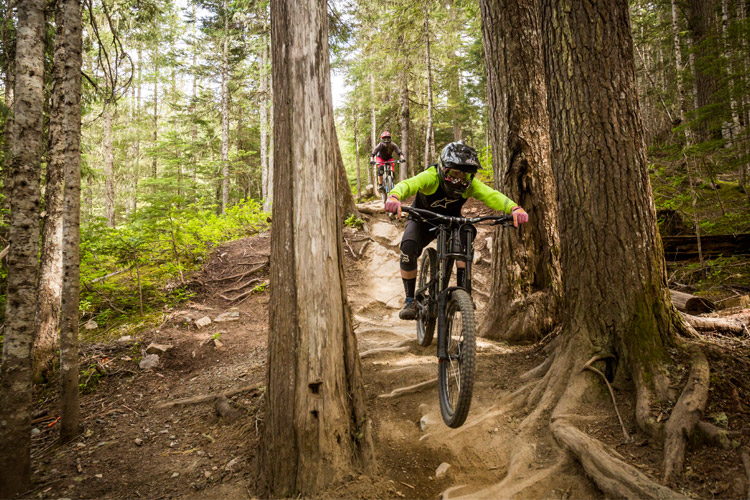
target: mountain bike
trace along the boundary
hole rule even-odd
[[[415,300],[417,307],[417,339],[420,346],[427,347],[432,343],[436,322],[438,335],[437,344],[439,399],[442,417],[446,425],[453,428],[460,427],[466,420],[471,402],[474,378],[476,347],[475,307],[471,295],[471,271],[474,251],[473,246],[477,231],[474,225],[489,220],[494,225],[512,226],[513,217],[509,215],[473,217],[469,218],[448,216],[417,208],[402,206],[402,210],[414,218],[431,224],[437,232],[437,249],[429,248],[424,249],[419,267],[417,287],[415,293]],[[455,261],[465,262],[464,281],[456,286],[449,286],[452,269]]]
[[[382,162],[384,163],[371,162],[372,164],[383,165],[385,166],[384,170],[383,179],[383,188],[381,192],[381,197],[383,202],[387,201],[388,193],[393,189],[394,185],[395,171],[394,167],[395,163],[405,163],[406,160],[399,160],[397,161],[392,159]]]

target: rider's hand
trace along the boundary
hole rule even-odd
[[[518,227],[521,224],[528,223],[528,214],[521,206],[516,206],[512,209],[511,213],[513,217],[514,227]]]
[[[401,215],[401,205],[398,195],[393,194],[386,200],[385,205],[385,211],[396,214],[400,217]]]

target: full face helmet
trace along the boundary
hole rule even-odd
[[[461,197],[471,184],[477,171],[481,166],[475,149],[459,141],[450,143],[443,149],[440,155],[438,168],[438,173],[441,185],[449,197],[456,198]]]
[[[383,131],[380,137],[382,142],[386,144],[390,143],[391,141],[391,136],[390,132],[386,131]]]

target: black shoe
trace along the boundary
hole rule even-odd
[[[403,320],[412,320],[416,319],[417,313],[417,309],[416,304],[413,298],[409,298],[407,297],[405,301],[405,305],[399,313],[399,318]]]

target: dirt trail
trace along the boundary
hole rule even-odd
[[[263,234],[221,246],[195,280],[198,294],[191,303],[164,313],[161,324],[138,332],[112,331],[106,341],[84,347],[86,362],[99,367],[96,389],[82,397],[83,435],[73,443],[60,447],[54,446],[56,393],[40,393],[36,426],[41,432],[33,438],[34,488],[29,498],[253,498],[265,376],[269,292],[262,290],[241,296],[268,277],[269,234]],[[348,294],[352,305],[378,461],[377,474],[354,476],[322,493],[323,498],[503,498],[602,498],[601,492],[587,479],[580,465],[560,452],[551,440],[547,425],[534,430],[533,468],[514,472],[512,483],[502,482],[514,464],[509,462],[518,429],[528,410],[513,405],[512,392],[521,386],[519,375],[543,362],[546,355],[540,346],[513,347],[479,338],[474,398],[466,424],[454,431],[443,424],[438,406],[436,347],[422,348],[416,344],[415,324],[397,319],[404,292],[398,271],[398,246],[404,224],[380,214],[367,218],[368,231],[347,228],[344,232]],[[581,420],[592,433],[635,461],[642,470],[658,477],[660,448],[640,441],[625,446],[607,393],[601,392]],[[704,497],[723,491],[727,497],[742,491],[741,462],[724,467],[719,452],[704,452],[693,470],[707,469],[706,476],[693,478]],[[479,319],[483,314],[489,276],[489,229],[480,227],[475,247],[474,294]],[[212,400],[162,407],[179,399],[226,393],[240,416],[234,420],[218,415]],[[154,370],[142,370],[137,364],[150,341],[172,345]],[[197,320],[207,316],[213,321],[207,326],[197,327]],[[217,323],[223,313],[232,313],[234,320]],[[436,475],[442,463],[451,465],[445,474]],[[482,211],[477,205],[467,204],[468,213]],[[625,396],[623,414],[633,414]],[[416,385],[417,389],[400,393],[401,389]],[[128,332],[133,339],[121,339]]]

